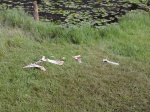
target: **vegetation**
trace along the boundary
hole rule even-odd
[[[81,27],[63,28],[59,28],[53,23],[34,22],[33,18],[21,11],[12,10],[0,11],[0,112],[13,112],[11,111],[19,112],[44,112],[48,111],[55,112],[105,112],[103,111],[112,112],[112,111],[119,112],[149,112],[150,108],[149,103],[150,105],[150,62],[149,64],[150,56],[150,33],[149,29],[150,23],[150,13],[141,11],[133,11],[122,17],[118,24],[113,24],[96,29],[92,28],[87,24],[82,25]],[[37,69],[22,69],[22,67],[32,62],[38,61],[42,56],[43,55],[52,59],[60,59],[64,56],[66,60],[63,66],[54,65],[49,63],[40,64],[46,67],[47,71],[43,72]],[[102,62],[103,57],[113,61],[120,62],[119,66],[110,65],[110,64]],[[72,55],[78,55],[79,53],[82,57],[83,64],[80,64],[72,59]]]
[[[65,0],[45,0],[41,1],[37,1],[39,4],[39,12],[40,20],[45,21],[54,21],[59,25],[62,27],[71,27],[75,25],[82,25],[83,22],[88,22],[91,26],[96,27],[102,26],[108,24],[116,22],[118,22],[118,18],[119,20],[123,15],[132,10],[140,9],[141,10],[150,11],[150,7],[148,6],[147,5],[147,1],[145,0],[98,0],[79,0],[75,1],[69,0],[63,1]],[[32,4],[33,6],[33,1],[27,0],[23,1],[17,0],[16,1],[10,0],[8,3],[8,0],[2,0],[4,1],[0,1],[0,3],[2,7],[0,9],[4,9],[7,7],[11,9],[14,8],[24,9],[28,13],[33,15],[33,9]],[[35,8],[36,10],[36,5],[34,5],[34,10]],[[37,15],[37,13],[34,13],[34,16]],[[34,4],[37,2],[35,0]],[[37,9],[36,12],[38,12]]]

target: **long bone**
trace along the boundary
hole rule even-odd
[[[35,64],[32,63],[28,65],[23,67],[24,68],[38,68],[43,71],[47,71],[46,70],[43,66],[38,65],[34,63]]]
[[[119,65],[119,63],[113,62],[106,59],[103,59],[103,62],[105,62],[115,65]]]
[[[46,59],[44,55],[39,61],[35,62],[35,64],[37,64],[43,62],[48,62],[59,65],[63,65],[64,61],[55,60],[47,59],[49,58]]]

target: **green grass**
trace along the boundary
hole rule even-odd
[[[150,52],[150,29],[149,31],[150,23],[150,14],[145,12],[138,11],[134,11],[121,18],[119,24],[107,26],[97,29],[93,29],[87,24],[80,27],[66,28],[59,28],[53,23],[49,23],[35,22],[32,17],[29,16],[24,13],[13,10],[14,11],[8,10],[10,11],[0,12],[0,19],[0,111],[5,112],[79,112],[149,112],[150,108]],[[43,55],[51,59],[60,59],[66,56],[66,60],[63,66],[60,66],[49,63],[41,63],[47,70],[45,73],[37,69],[22,69],[22,67],[32,62],[38,61]],[[111,64],[101,62],[104,57],[121,64],[119,66],[109,65]],[[72,56],[81,54],[83,63],[81,65],[71,58]]]

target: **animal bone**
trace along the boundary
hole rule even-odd
[[[47,59],[46,59],[44,55],[40,60],[34,63],[32,63],[28,65],[23,67],[24,68],[38,68],[43,71],[47,71],[46,70],[43,66],[37,65],[38,64],[42,62],[49,62],[54,64],[63,65],[64,61],[53,60]]]
[[[116,65],[119,65],[119,63],[113,62],[106,59],[103,59],[103,62],[105,62]]]
[[[71,56],[80,63],[82,63],[81,59],[81,55],[76,55],[78,56]]]
[[[22,68],[38,68],[43,71],[47,71],[46,70],[43,66],[38,65],[34,63],[33,65],[32,63]]]
[[[63,65],[64,61],[54,60],[44,58],[46,57],[44,56],[38,61],[34,63],[37,64],[43,62],[49,62],[54,64]]]
[[[47,62],[53,63],[54,64],[63,65],[64,61],[54,60],[47,59]]]

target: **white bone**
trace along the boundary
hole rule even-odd
[[[22,68],[38,68],[43,71],[47,71],[46,70],[43,66],[38,65],[34,63],[33,65],[32,63]]]
[[[34,63],[37,64],[43,62],[49,62],[54,64],[63,65],[64,61],[54,60],[44,58],[46,57],[44,56],[38,61]]]
[[[119,65],[119,63],[113,62],[106,59],[103,59],[103,62],[105,62],[116,65]]]
[[[54,64],[63,65],[64,61],[54,60],[47,59],[46,61]]]
[[[82,63],[81,59],[81,55],[76,55],[78,56],[72,56],[72,58],[73,58],[79,62],[80,63]]]
[[[32,63],[28,65],[23,67],[24,68],[38,68],[43,71],[47,71],[46,70],[43,66],[37,65],[38,64],[42,62],[49,62],[54,64],[63,65],[64,61],[53,60],[47,59],[46,59],[44,55],[40,60],[34,63]]]

